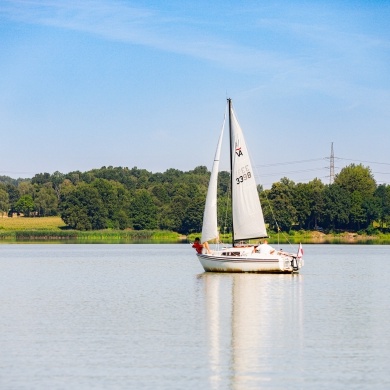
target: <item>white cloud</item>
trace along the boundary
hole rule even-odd
[[[124,2],[86,1],[81,2],[65,1],[6,1],[7,6],[3,8],[0,14],[14,20],[25,23],[43,25],[83,32],[98,35],[104,38],[152,47],[164,51],[186,55],[222,64],[226,67],[244,71],[265,71],[270,68],[277,69],[287,67],[291,61],[269,50],[238,44],[217,36],[203,25],[199,26],[195,23],[189,23],[188,19],[183,17],[167,17],[158,10],[131,6]]]

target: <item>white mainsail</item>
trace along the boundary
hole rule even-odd
[[[230,119],[231,133],[232,178],[233,220],[234,240],[245,240],[255,238],[266,237],[267,235],[263,214],[260,203],[254,174],[247,148],[242,131],[234,112],[233,107],[231,107]]]
[[[219,238],[218,228],[217,217],[217,196],[218,176],[220,156],[221,152],[221,148],[225,124],[226,116],[226,112],[224,118],[224,119],[215,155],[212,169],[208,188],[203,219],[202,233],[201,242],[203,242]]]

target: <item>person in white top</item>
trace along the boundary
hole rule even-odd
[[[275,249],[271,246],[269,245],[267,240],[264,240],[262,244],[258,245],[256,251],[262,254],[273,254],[275,253]]]

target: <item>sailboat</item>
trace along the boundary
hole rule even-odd
[[[270,248],[269,244],[255,245],[246,244],[249,240],[260,239],[268,237],[254,174],[243,133],[234,111],[231,99],[227,98],[230,146],[230,160],[232,215],[232,245],[211,250],[209,248],[208,241],[214,240],[219,241],[217,210],[217,186],[219,165],[224,129],[225,125],[223,125],[218,142],[210,178],[205,207],[203,221],[201,241],[204,247],[201,253],[197,253],[197,257],[206,272],[241,272],[264,273],[287,273],[298,272],[303,265],[303,253],[301,244],[296,254]]]

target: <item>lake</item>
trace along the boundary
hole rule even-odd
[[[390,245],[304,245],[305,265],[298,275],[217,274],[204,273],[189,244],[60,245],[40,244],[1,244],[0,249],[0,389],[297,389],[390,389],[390,334],[389,330],[390,314]]]

